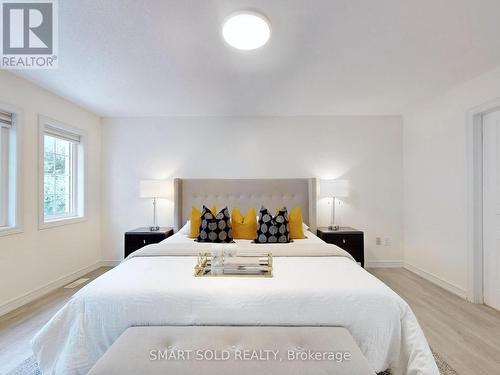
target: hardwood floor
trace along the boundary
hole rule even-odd
[[[404,269],[370,269],[369,271],[388,285],[409,303],[416,315],[432,348],[461,375],[491,375],[500,374],[500,313],[486,306],[470,304],[414,274]],[[25,359],[32,355],[29,343],[32,337],[50,318],[83,284],[75,289],[59,289],[0,318],[0,374],[7,373]],[[110,268],[101,268],[85,276],[93,279],[106,272]]]
[[[483,305],[475,305],[467,302],[407,270],[399,269],[369,269],[371,273],[380,279],[405,299],[415,313],[431,347],[461,375],[491,375],[500,374],[500,312]]]
[[[82,277],[91,279],[73,289],[68,289],[60,288],[50,293],[45,296],[0,317],[0,374],[5,374],[17,366],[24,360],[32,355],[30,341],[34,334],[58,311],[75,292],[92,280],[96,278],[110,269],[109,267],[102,267]]]

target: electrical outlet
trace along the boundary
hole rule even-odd
[[[376,237],[376,245],[378,246],[382,245],[382,241],[381,237]]]
[[[391,239],[387,237],[387,238],[384,239],[384,245],[387,246],[391,246]]]

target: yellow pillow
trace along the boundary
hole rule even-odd
[[[290,236],[291,239],[304,239],[306,238],[304,234],[303,227],[303,223],[302,212],[300,207],[295,208],[289,212],[288,216],[289,220]]]
[[[197,207],[193,207],[192,206],[190,224],[191,222],[190,229],[190,233],[189,237],[192,238],[196,238],[198,237],[201,223],[201,211],[196,208]],[[215,205],[210,208],[212,214],[216,215],[217,214]]]
[[[231,218],[232,232],[234,239],[244,239],[253,240],[256,238],[257,228],[256,212],[255,212],[254,208],[249,209],[244,218],[238,208],[234,208],[232,212]]]

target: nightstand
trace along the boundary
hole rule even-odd
[[[348,227],[341,227],[338,231],[330,230],[326,227],[317,228],[317,236],[328,243],[336,245],[348,252],[354,259],[364,267],[364,232]]]
[[[125,247],[124,256],[125,258],[130,254],[139,249],[147,245],[152,244],[158,243],[165,239],[169,237],[174,234],[173,228],[167,227],[161,227],[159,231],[150,231],[149,227],[145,227],[132,230],[125,233]]]

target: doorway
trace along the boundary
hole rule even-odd
[[[482,117],[483,147],[483,259],[483,291],[484,303],[500,311],[500,109],[494,111],[483,113]]]

